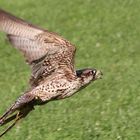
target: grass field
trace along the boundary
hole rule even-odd
[[[140,0],[107,0],[75,0],[71,1],[63,0],[42,0],[38,1],[32,0],[26,0],[22,1],[16,0],[11,1],[7,0],[0,0],[0,7],[37,25],[39,25],[51,31],[58,33],[70,41],[77,46],[76,63],[77,69],[87,67],[94,67],[102,70],[104,74],[103,79],[95,82],[71,98],[59,101],[51,102],[44,106],[38,107],[25,119],[21,121],[8,133],[1,140],[139,140],[140,138],[140,40]],[[27,87],[28,78],[30,74],[28,65],[27,67],[22,56],[5,41],[5,37],[3,33],[0,33],[0,112],[1,115]],[[4,129],[0,128],[0,132]]]

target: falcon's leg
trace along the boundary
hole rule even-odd
[[[8,120],[13,120],[14,119],[14,115],[11,117],[7,119],[7,117],[8,117],[12,114],[17,110],[21,111],[22,110],[23,111],[26,106],[30,106],[28,107],[33,108],[34,99],[34,95],[33,95],[29,93],[26,93],[24,94],[20,97],[19,97],[15,103],[6,111],[0,119],[0,125],[1,125],[5,124],[6,120],[9,122]]]
[[[5,134],[14,126],[15,126],[16,123],[21,119],[27,116],[29,112],[33,110],[34,109],[33,106],[25,106],[25,108],[22,108],[20,111],[19,110],[17,114],[12,116],[9,118],[8,118],[5,120],[4,121],[2,124],[3,125],[9,122],[14,119],[16,120],[11,124],[11,125],[6,128],[6,130],[4,130],[4,131],[1,135],[0,133],[0,137],[1,137]]]
[[[11,114],[15,112],[14,108],[13,110],[13,104],[2,116],[0,119],[0,125],[3,125],[7,117]]]
[[[5,131],[1,133],[0,136],[1,137],[5,134],[18,122],[22,117],[22,115],[19,115],[19,111],[16,115],[16,119],[15,120],[10,126],[5,129],[7,130],[3,130]]]
[[[17,114],[15,114],[11,116],[3,120],[2,120],[0,125],[2,126],[10,122],[16,118]]]

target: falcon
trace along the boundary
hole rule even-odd
[[[28,90],[23,93],[7,110],[0,119],[0,125],[2,126],[12,121],[14,122],[0,135],[0,138],[17,123],[17,121],[25,117],[29,112],[33,110],[35,105],[42,105],[47,103],[50,101],[62,99],[67,98],[71,96],[75,93],[87,86],[91,82],[101,78],[103,73],[99,70],[88,68],[83,69],[79,70],[75,70],[74,63],[74,57],[76,49],[75,46],[65,39],[57,34],[41,28],[31,24],[21,19],[16,17],[9,13],[3,10],[0,10],[0,31],[6,33],[8,39],[12,46],[20,51],[24,56],[27,62],[31,68],[31,76],[29,82],[30,85]]]

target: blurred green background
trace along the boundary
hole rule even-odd
[[[104,74],[103,79],[95,82],[74,96],[64,100],[51,102],[46,105],[39,107],[37,106],[34,111],[30,113],[27,118],[21,121],[8,133],[1,139],[6,140],[139,140],[140,138],[140,1],[138,0],[74,0],[38,0],[23,0],[25,1],[17,0],[0,0],[0,7],[34,24],[38,25],[63,36],[77,46],[76,61],[76,65],[77,69],[87,67],[94,67],[102,70]],[[29,68],[25,63],[23,58],[20,53],[11,47],[3,33],[0,33],[0,113],[1,115],[16,99],[23,91],[27,89],[28,84],[28,80],[30,73]],[[1,126],[0,131],[1,133],[3,129]]]

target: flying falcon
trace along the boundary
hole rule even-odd
[[[16,17],[9,13],[4,11],[5,10],[0,10],[0,31],[5,32],[10,43],[23,54],[27,62],[31,68],[31,72],[30,85],[29,89],[14,102],[2,116],[0,119],[0,124],[1,126],[13,120],[15,121],[0,135],[0,137],[13,127],[19,119],[24,118],[29,112],[33,110],[35,105],[40,105],[50,102],[48,101],[63,99],[71,96],[78,91],[97,79],[101,78],[102,74],[101,70],[92,69],[88,68],[79,70],[75,70],[74,65],[75,46],[65,39],[57,34],[53,33],[31,24],[21,19]]]

